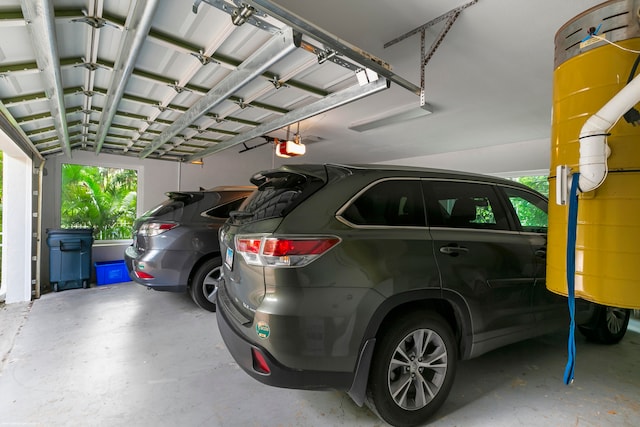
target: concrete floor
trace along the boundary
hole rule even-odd
[[[267,387],[252,379],[237,367],[220,339],[214,314],[198,309],[187,295],[153,292],[131,283],[47,294],[31,304],[14,304],[0,307],[0,425],[87,426],[378,426],[385,425],[366,409],[357,407],[344,393],[289,390]],[[460,364],[454,387],[447,401],[429,425],[436,426],[640,426],[640,331],[636,320],[621,345],[607,347],[588,343],[578,336],[576,380],[572,386],[565,386],[562,381],[566,354],[566,333],[556,334],[513,345]]]

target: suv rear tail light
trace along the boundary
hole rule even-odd
[[[247,264],[265,266],[279,266],[296,267],[303,266],[308,264],[326,252],[341,241],[336,236],[310,237],[301,238],[297,237],[270,237],[236,236],[235,246],[236,252],[242,255]]]
[[[143,279],[154,279],[154,275],[153,277],[152,275],[142,271],[139,271],[135,270],[134,273],[138,278]]]
[[[270,374],[270,369],[263,354],[256,348],[252,348],[251,351],[252,355],[253,367],[255,371],[262,374],[266,374],[266,375]]]
[[[138,234],[145,237],[155,236],[161,234],[174,228],[179,225],[178,223],[172,222],[148,222],[142,224],[138,230]]]

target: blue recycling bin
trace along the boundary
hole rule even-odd
[[[77,229],[47,229],[47,244],[50,250],[49,265],[50,281],[52,288],[55,292],[63,290],[88,287],[91,271],[91,253],[93,241],[93,228],[79,228]]]

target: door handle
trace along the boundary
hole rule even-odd
[[[468,253],[469,249],[465,247],[459,246],[443,246],[439,248],[440,252],[444,254],[453,256],[457,256],[464,253]]]
[[[546,257],[546,249],[539,249],[535,251],[535,254],[537,257],[545,259]]]

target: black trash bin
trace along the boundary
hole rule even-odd
[[[88,287],[91,271],[91,252],[93,241],[93,229],[89,228],[80,228],[76,229],[47,229],[47,243],[50,250],[49,264],[50,266],[50,281],[52,288],[55,292],[63,290]]]

